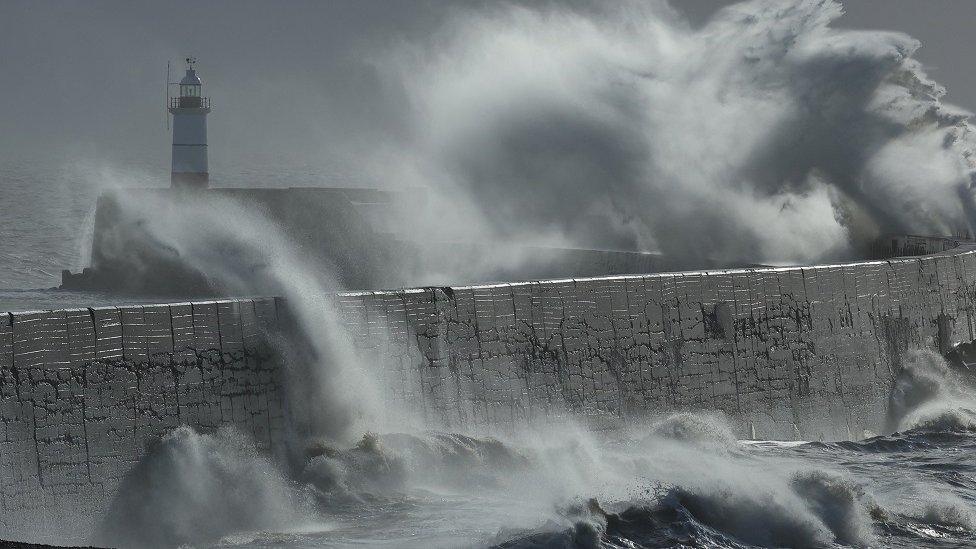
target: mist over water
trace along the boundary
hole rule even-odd
[[[976,447],[972,431],[915,430],[855,443],[740,443],[718,426],[687,415],[663,419],[641,434],[607,441],[570,427],[504,439],[432,431],[365,436],[357,445],[339,447],[322,444],[310,448],[303,468],[288,474],[264,462],[268,470],[256,471],[249,453],[211,437],[182,430],[163,452],[150,454],[142,468],[156,472],[148,481],[126,483],[123,489],[149,494],[141,505],[118,508],[142,510],[144,518],[130,511],[106,517],[107,530],[125,533],[126,546],[172,546],[159,540],[246,547],[277,545],[340,547],[356,544],[412,547],[500,546],[505,547],[837,547],[841,546],[938,547],[975,542],[970,458],[962,456]],[[201,525],[193,517],[210,506],[223,504],[231,511]],[[178,501],[179,513],[168,512]]]
[[[149,456],[130,472],[120,489],[120,494],[95,536],[95,543],[116,546],[178,547],[183,545],[212,542],[229,533],[259,529],[288,529],[309,519],[305,494],[293,488],[268,457],[262,456],[247,436],[226,427],[214,434],[199,434],[187,427],[181,427],[164,436],[149,452]]]
[[[834,1],[753,1],[722,10],[706,25],[694,29],[666,4],[627,2],[591,7],[507,3],[458,8],[427,36],[371,59],[383,84],[403,91],[405,132],[391,135],[358,161],[364,174],[432,186],[432,216],[402,229],[406,234],[659,251],[678,257],[783,262],[841,258],[883,231],[945,234],[965,232],[972,225],[971,136],[967,115],[941,103],[943,92],[911,57],[918,43],[898,33],[838,31],[829,26],[842,12]],[[185,427],[166,435],[126,479],[94,542],[131,547],[311,545],[566,547],[715,547],[946,546],[976,542],[972,382],[927,351],[905,357],[905,371],[894,388],[887,434],[870,440],[788,444],[738,442],[724,417],[707,412],[649,419],[643,427],[609,437],[572,425],[533,426],[514,434],[446,432],[384,399],[373,372],[386,366],[363,360],[344,338],[330,295],[340,289],[326,261],[312,261],[261,212],[233,199],[214,199],[205,203],[123,202],[128,214],[147,219],[144,236],[200,270],[227,295],[270,294],[285,296],[295,330],[278,344],[287,362],[288,455],[274,463],[238,432],[199,433]]]
[[[192,194],[177,202],[164,195],[136,196],[122,194],[120,198],[123,214],[142,221],[121,226],[144,231],[143,239],[156,249],[169,250],[171,254],[202,272],[212,284],[228,295],[271,295],[283,297],[287,303],[289,328],[284,330],[276,344],[287,366],[287,404],[295,437],[326,437],[334,441],[350,442],[356,439],[355,431],[385,426],[384,404],[379,399],[371,369],[380,366],[362,362],[347,339],[334,308],[334,294],[341,289],[331,276],[329,259],[311,260],[275,223],[253,205],[230,197],[212,196],[205,201],[195,201]]]

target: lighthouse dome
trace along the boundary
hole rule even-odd
[[[193,85],[198,86],[202,85],[202,81],[197,75],[193,68],[187,68],[186,73],[182,80],[180,81],[180,85]]]

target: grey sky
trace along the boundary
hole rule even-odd
[[[378,2],[354,2],[327,5],[313,2],[224,2],[111,3],[7,2],[0,5],[0,73],[5,81],[0,95],[0,152],[80,153],[120,160],[129,155],[151,155],[154,150],[165,153],[168,137],[164,129],[164,78],[167,59],[175,61],[174,80],[183,71],[179,60],[186,55],[198,56],[207,94],[213,97],[215,112],[211,119],[212,142],[220,142],[219,151],[239,149],[243,155],[272,147],[288,153],[314,153],[317,145],[343,133],[344,120],[354,117],[380,117],[369,72],[357,56],[385,44],[388,39],[435,25],[424,17],[436,16],[438,10],[393,10]],[[369,112],[355,112],[356,105],[370,105]]]
[[[373,132],[400,132],[403,94],[379,84],[367,60],[375,53],[428,34],[457,4],[439,1],[253,2],[46,2],[6,0],[0,8],[0,158],[34,157],[44,161],[78,156],[125,164],[132,162],[164,168],[168,162],[168,135],[164,129],[163,84],[166,60],[175,61],[174,79],[182,69],[178,60],[191,53],[200,59],[200,70],[215,107],[211,120],[212,167],[216,172],[241,158],[264,154],[284,162],[327,163],[335,150],[368,147]],[[949,88],[949,101],[976,110],[976,76],[970,62],[976,39],[970,29],[976,20],[976,2],[965,0],[918,1],[910,0],[863,0],[846,2],[845,27],[900,30],[921,40],[923,47],[918,55],[934,77]],[[698,23],[723,2],[684,0],[674,3]]]

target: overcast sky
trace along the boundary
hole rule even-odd
[[[401,132],[402,93],[378,82],[369,61],[373,55],[425,37],[458,7],[457,3],[437,1],[259,2],[248,1],[174,2],[48,2],[5,0],[0,6],[0,159],[29,158],[55,162],[78,156],[125,164],[143,164],[166,170],[169,160],[169,136],[164,125],[164,78],[167,59],[174,62],[173,80],[178,80],[183,56],[196,55],[206,91],[215,105],[210,119],[211,171],[219,171],[242,159],[263,155],[292,163],[327,164],[334,150],[369,146],[371,132]],[[971,60],[976,44],[972,27],[976,19],[976,1],[859,0],[845,2],[847,13],[841,23],[847,27],[899,30],[918,38],[924,44],[918,56],[929,68],[930,74],[949,88],[949,101],[976,110],[976,75]],[[697,25],[723,3],[706,0],[683,0],[675,4]]]

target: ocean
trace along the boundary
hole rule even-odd
[[[0,243],[0,291],[14,293],[18,290],[34,290],[55,287],[60,283],[61,269],[76,269],[82,265],[83,249],[86,243],[86,221],[93,222],[93,212],[96,196],[91,186],[78,182],[68,170],[48,167],[35,163],[8,161],[0,162],[0,217],[3,227]],[[29,297],[24,296],[24,302],[29,303]]]
[[[142,158],[129,164],[97,163],[74,157],[32,158],[16,159],[0,158],[0,311],[17,311],[144,303],[159,301],[151,296],[119,295],[103,292],[59,291],[62,269],[78,272],[89,265],[96,202],[99,195],[109,189],[130,187],[143,188],[169,186],[168,150],[156,157]],[[213,186],[236,187],[264,186],[269,187],[310,186],[355,186],[365,184],[352,175],[344,174],[333,167],[310,166],[287,156],[270,158],[257,155],[249,161],[217,166],[222,172],[212,182]]]
[[[970,425],[932,425],[860,441],[816,442],[735,441],[718,416],[684,414],[661,420],[623,437],[600,441],[578,430],[536,433],[534,440],[518,442],[440,432],[370,435],[351,448],[320,447],[309,454],[304,466],[286,475],[248,450],[248,443],[231,432],[200,436],[186,428],[170,434],[162,450],[150,459],[154,481],[124,488],[139,496],[116,509],[107,536],[124,546],[309,547],[687,548],[811,547],[969,547],[976,544],[975,433]],[[206,511],[206,525],[193,519]]]
[[[37,310],[111,304],[117,304],[119,298],[108,294],[84,292],[63,292],[56,289],[61,283],[61,270],[68,269],[77,272],[89,264],[92,231],[97,196],[115,178],[110,170],[78,162],[49,159],[44,161],[0,159],[0,224],[0,311]],[[162,179],[145,176],[149,167],[132,168],[124,184],[152,186],[159,185]],[[124,299],[133,302],[145,301],[130,295]]]

